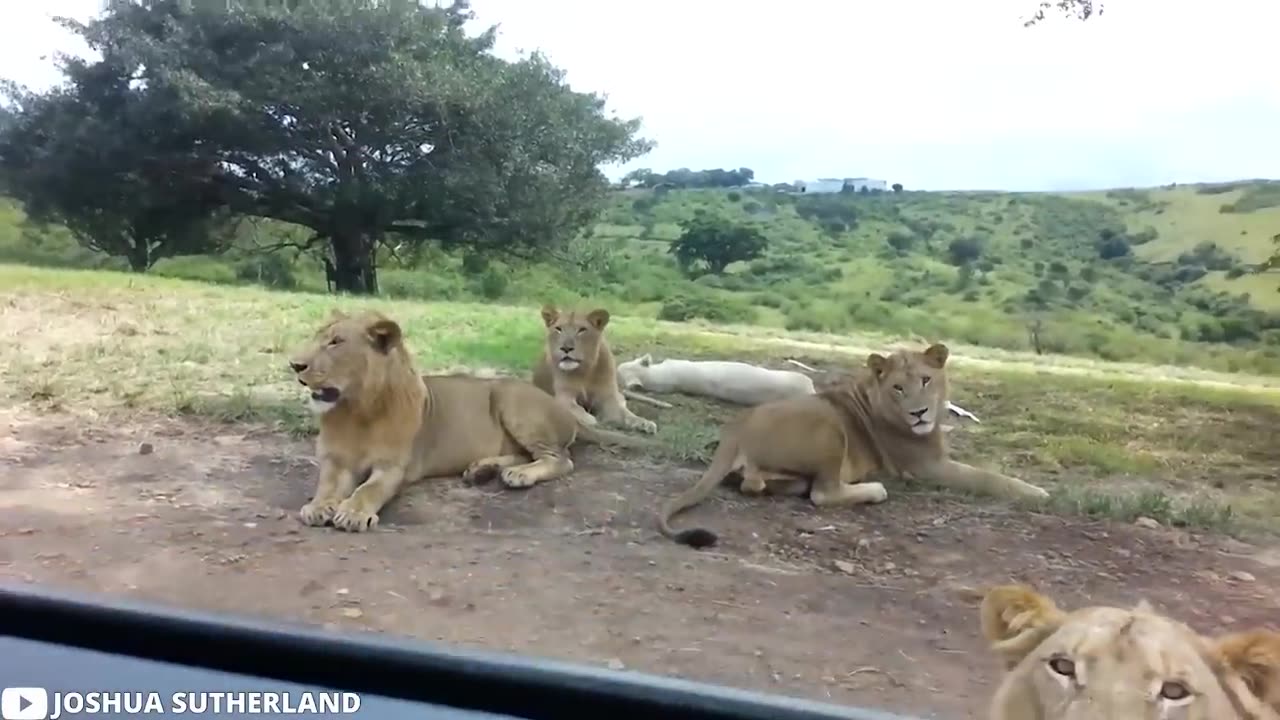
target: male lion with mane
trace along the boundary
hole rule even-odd
[[[316,448],[321,470],[314,498],[300,509],[301,521],[313,527],[331,522],[338,529],[360,532],[376,527],[380,510],[406,483],[425,478],[461,475],[468,481],[479,482],[498,476],[507,487],[524,488],[568,475],[574,468],[568,448],[578,437],[595,442],[635,446],[648,444],[638,438],[582,426],[569,410],[528,382],[512,378],[485,378],[463,375],[418,375],[398,324],[375,310],[351,316],[335,310],[330,318],[288,361],[299,382],[311,391],[310,405],[319,418],[320,430]],[[369,478],[357,486],[358,478],[367,473]]]
[[[615,360],[603,333],[610,319],[609,311],[598,308],[589,312],[561,311],[547,304],[540,312],[546,329],[545,345],[534,366],[533,384],[552,395],[575,415],[582,424],[590,426],[597,424],[597,418],[633,430],[656,434],[656,422],[637,415],[628,408],[617,377]]]
[[[1211,638],[1202,636],[1186,625],[1157,613],[1145,600],[1132,609],[1102,606],[1087,607],[1068,612],[1058,609],[1052,600],[1021,584],[993,587],[985,596],[980,610],[982,631],[1006,670],[989,706],[992,720],[1277,720],[1280,709],[1280,633],[1261,629]]]
[[[718,540],[713,532],[700,528],[675,532],[670,525],[671,516],[700,502],[731,474],[741,474],[740,491],[750,494],[772,493],[807,496],[818,507],[879,503],[887,499],[887,492],[880,482],[863,482],[872,472],[883,471],[896,475],[909,475],[950,487],[1008,498],[1047,498],[1047,491],[1018,479],[950,460],[940,419],[947,410],[948,381],[945,365],[949,352],[945,345],[935,344],[922,351],[900,350],[889,355],[869,354],[867,364],[842,381],[815,394],[775,400],[742,411],[723,427],[716,451],[707,470],[693,487],[668,502],[659,513],[659,529],[664,536],[691,547],[708,547]]]

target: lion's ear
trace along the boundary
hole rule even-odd
[[[989,589],[982,602],[980,612],[982,630],[994,653],[1002,658],[1006,669],[1011,669],[1016,665],[1059,627],[1064,615],[1049,598],[1024,585],[1004,585]]]
[[[639,358],[639,362],[640,366],[645,367],[649,367],[652,363],[652,359],[651,355],[646,353]]]
[[[367,328],[368,335],[375,348],[381,352],[386,353],[399,345],[402,339],[402,332],[400,326],[393,320],[386,318],[377,318]]]
[[[927,348],[923,354],[926,361],[933,367],[937,369],[943,368],[949,356],[949,350],[946,345],[939,343],[935,343]]]
[[[610,319],[610,315],[608,311],[604,309],[595,309],[588,313],[586,317],[587,321],[598,331],[603,330],[607,325]]]
[[[867,359],[867,367],[871,369],[877,378],[883,376],[889,369],[889,359],[877,353],[871,353]]]
[[[559,312],[553,305],[547,304],[542,307],[541,314],[545,326],[549,327],[559,318]]]
[[[1249,689],[1259,700],[1280,710],[1280,665],[1280,633],[1263,628],[1217,637],[1211,641],[1223,662],[1239,675]]]

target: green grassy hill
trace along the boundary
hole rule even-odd
[[[671,320],[774,327],[802,333],[879,335],[889,338],[932,339],[1017,351],[1033,347],[1033,333],[1045,353],[1280,374],[1280,275],[1250,273],[1247,268],[1271,255],[1280,225],[1280,183],[1255,182],[1066,194],[920,192],[798,196],[767,190],[629,190],[616,193],[591,237],[577,240],[555,261],[512,268],[501,262],[425,249],[411,256],[388,254],[379,261],[382,294],[405,298],[515,302],[600,302],[627,314]],[[245,226],[240,248],[218,258],[177,258],[159,262],[153,273],[223,283],[259,283],[286,289],[324,290],[319,261],[296,253],[261,257],[249,249],[304,230],[265,221]],[[724,275],[685,278],[667,251],[685,221],[707,213],[758,226],[771,243],[763,258],[730,265]],[[79,248],[64,231],[26,227],[20,208],[0,205],[0,259],[47,265],[111,268],[120,264]]]

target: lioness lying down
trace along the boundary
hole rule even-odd
[[[1006,669],[990,706],[990,720],[1130,720],[1176,718],[1188,720],[1277,720],[1280,709],[1280,633],[1262,629],[1212,638],[1203,637],[1186,625],[1159,614],[1145,600],[1132,609],[1098,606],[1062,612],[1050,599],[1023,585],[993,587],[986,595],[981,606],[982,631]]]
[[[814,394],[839,379],[816,384],[810,376],[799,372],[767,368],[736,361],[703,361],[668,358],[655,361],[649,353],[617,365],[617,376],[624,390],[644,389],[660,393],[674,392],[713,398],[735,404],[750,406],[794,396]],[[947,408],[952,414],[980,422],[974,414],[948,400]],[[787,360],[808,372],[820,372],[795,360]]]
[[[321,470],[314,498],[300,509],[302,522],[314,526],[330,522],[340,530],[363,531],[377,526],[379,510],[396,495],[403,484],[424,478],[457,475],[476,482],[496,475],[509,487],[522,488],[567,475],[574,468],[568,449],[577,438],[622,445],[646,445],[642,439],[581,426],[569,410],[526,381],[510,378],[487,378],[417,374],[397,323],[374,310],[352,316],[337,311],[288,361],[299,382],[311,391],[310,405],[319,418],[320,430],[316,448]],[[369,478],[357,487],[358,479],[367,472]]]
[[[950,487],[1010,498],[1045,498],[1049,493],[1022,480],[950,460],[939,420],[946,408],[948,383],[945,365],[949,353],[945,345],[935,344],[922,352],[901,350],[887,356],[869,354],[866,367],[852,374],[843,385],[833,386],[814,394],[769,402],[742,411],[722,428],[718,447],[707,470],[695,485],[667,503],[659,514],[659,528],[664,536],[697,548],[716,543],[716,534],[704,529],[673,531],[669,520],[676,513],[701,501],[732,473],[741,474],[740,491],[751,494],[773,493],[808,496],[817,507],[883,502],[888,494],[880,482],[863,482],[874,471],[913,476]]]

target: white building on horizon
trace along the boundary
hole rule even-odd
[[[837,193],[841,192],[848,188],[853,192],[887,190],[887,182],[883,180],[861,177],[854,178],[820,178],[816,180],[797,180],[793,183],[797,193],[812,194]]]

